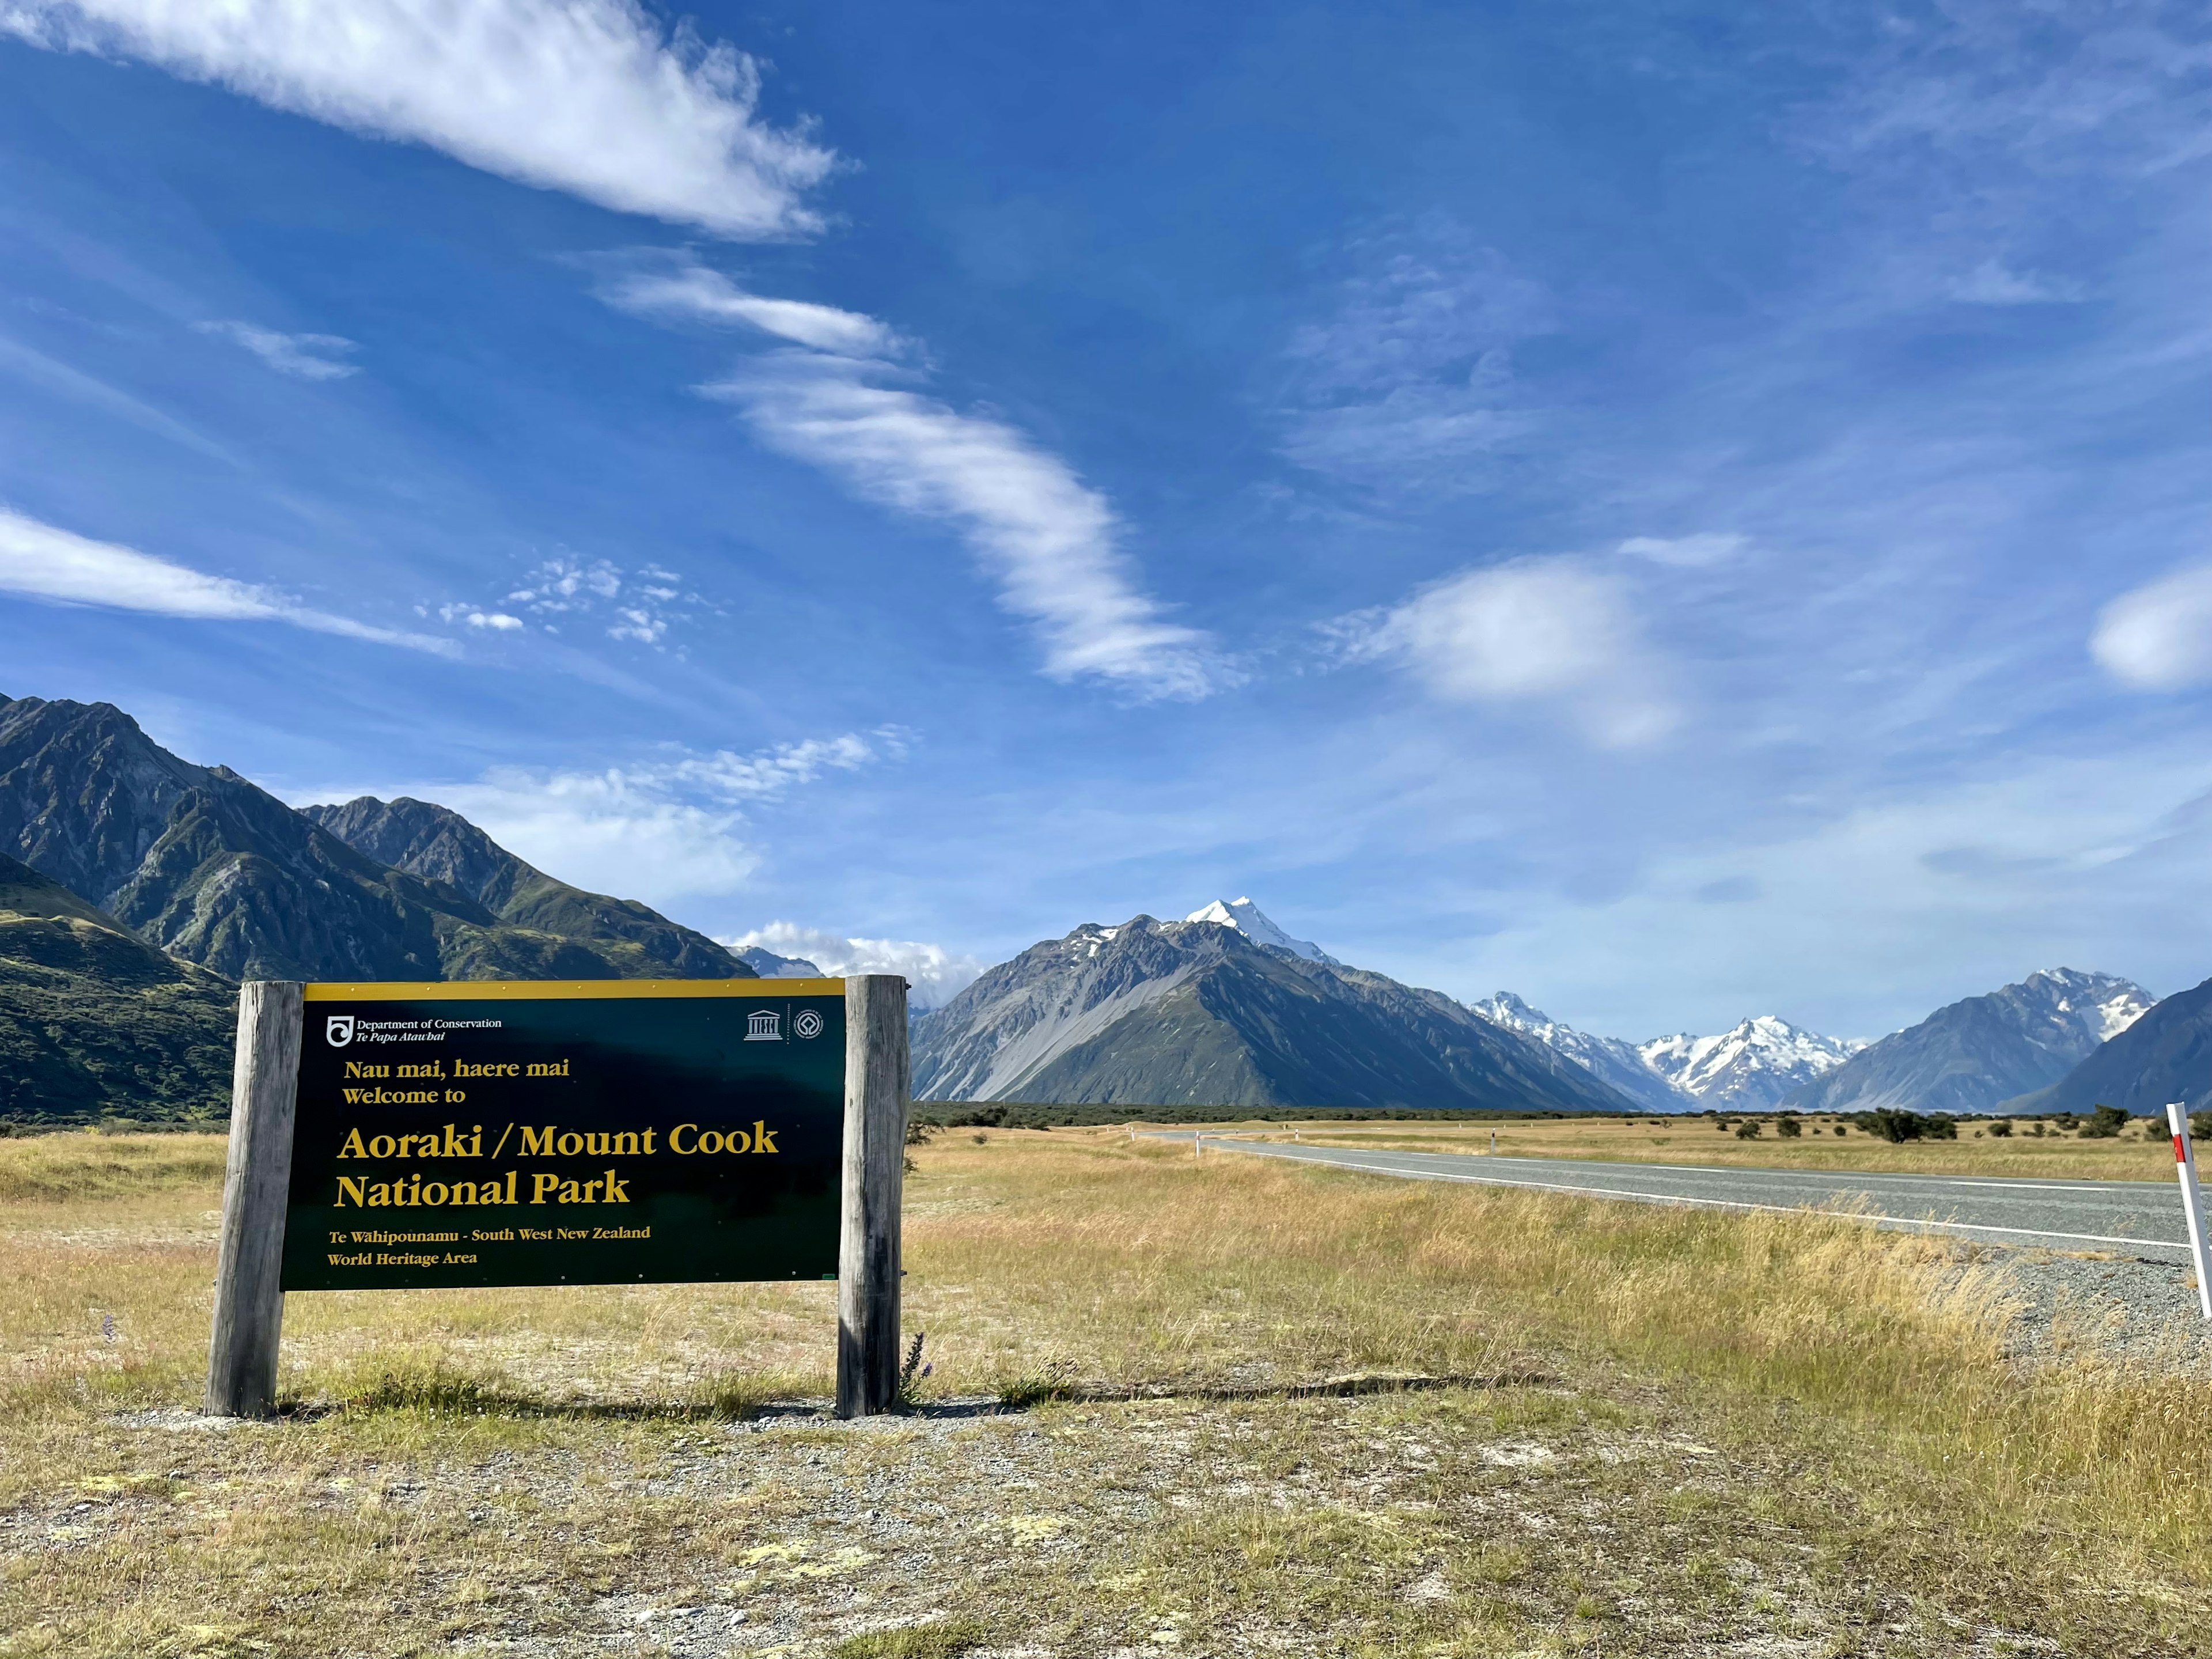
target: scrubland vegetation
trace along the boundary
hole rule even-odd
[[[2180,1361],[2113,1362],[2087,1343],[2033,1364],[2008,1355],[2002,1256],[1806,1216],[1718,1215],[1492,1188],[1378,1180],[1088,1131],[943,1133],[915,1149],[908,1199],[908,1329],[927,1332],[919,1415],[860,1428],[779,1403],[828,1393],[831,1322],[826,1285],[295,1295],[287,1310],[286,1418],[268,1425],[198,1427],[222,1146],[211,1137],[0,1141],[0,1655],[20,1656],[641,1652],[1154,1654],[2212,1654],[2212,1381]]]
[[[1493,1133],[1500,1155],[1874,1172],[2109,1180],[2172,1180],[2175,1167],[2164,1124],[2134,1119],[2115,1134],[2098,1135],[2058,1120],[1960,1121],[1951,1136],[1887,1140],[1851,1116],[1784,1117],[1771,1114],[1717,1114],[1712,1117],[1551,1118],[1473,1123],[1302,1121],[1294,1125],[1254,1118],[1240,1125],[1207,1126],[1206,1133],[1255,1133],[1267,1138],[1435,1152],[1488,1152]]]

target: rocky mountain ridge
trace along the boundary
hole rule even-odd
[[[1502,991],[1486,1000],[1468,1005],[1473,1012],[1498,1025],[1543,1043],[1581,1065],[1648,1111],[1677,1113],[1696,1109],[1695,1099],[1648,1065],[1636,1045],[1623,1039],[1597,1036],[1559,1022],[1510,992]]]
[[[642,903],[587,892],[547,875],[502,848],[462,815],[443,806],[401,797],[388,802],[365,796],[341,805],[304,806],[300,812],[356,850],[395,869],[455,889],[481,905],[505,927],[567,940],[588,941],[588,950],[622,977],[712,978],[749,977],[755,972],[714,940],[659,915]],[[473,971],[475,958],[453,951],[447,963],[447,977],[477,978],[494,975]]]
[[[1247,927],[1215,921],[1163,921],[1142,915],[1115,927],[1087,923],[991,969],[919,1026],[914,1056],[916,1098],[988,1101],[1032,1099],[1069,1103],[1396,1106],[1588,1111],[1630,1109],[1633,1103],[1560,1054],[1480,1018],[1449,998],[1256,940]]]
[[[416,874],[374,856],[224,767],[189,763],[155,744],[128,715],[111,705],[25,698],[0,700],[0,850],[58,882],[158,949],[234,980],[252,977],[337,980],[632,977],[658,974],[749,977],[751,970],[708,940],[639,906],[567,888],[505,853],[458,816],[415,802],[429,817],[385,810],[384,802],[323,810],[339,822],[403,839],[403,820],[425,831],[413,859],[434,873]]]
[[[1864,1044],[1814,1034],[1773,1016],[1753,1016],[1725,1033],[1705,1037],[1682,1034],[1638,1043],[1589,1034],[1552,1019],[1510,992],[1500,992],[1470,1006],[1476,1013],[1553,1047],[1653,1111],[1764,1110],[1790,1091],[1843,1061]]]
[[[2160,1115],[2168,1102],[2181,1102],[2191,1113],[2212,1109],[2212,980],[2148,1006],[2085,1055],[2057,1082],[2002,1102],[1996,1109],[2014,1114],[2069,1112],[2087,1116],[2100,1104],[2118,1107],[2140,1117]]]
[[[1917,1024],[1872,1043],[1836,1070],[1788,1094],[1779,1104],[1803,1111],[1842,1112],[1893,1109],[1962,1113],[1998,1110],[2015,1097],[2057,1083],[2101,1047],[2133,1027],[2152,1009],[2155,1000],[2136,984],[2114,975],[2062,968],[2038,971],[2020,982],[1946,1006]]]
[[[1775,1016],[1755,1016],[1720,1035],[1705,1036],[1679,1034],[1637,1045],[1643,1063],[1701,1107],[1759,1111],[1771,1107],[1786,1094],[1833,1069],[1866,1045],[1858,1040],[1833,1038],[1808,1031]]]

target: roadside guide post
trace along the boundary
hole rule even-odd
[[[2185,1103],[2171,1103],[2165,1107],[2176,1154],[2178,1172],[2203,1316],[2212,1321],[2212,1262],[2209,1261],[2201,1195],[2196,1173]]]
[[[242,987],[204,1409],[212,1415],[260,1418],[274,1411],[286,1291],[837,1279],[837,1411],[848,1417],[892,1410],[898,1403],[902,1174],[910,1073],[904,980],[870,975],[839,979],[337,983],[250,981]]]

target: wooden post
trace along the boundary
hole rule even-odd
[[[241,987],[234,1064],[234,1089],[205,1406],[210,1415],[264,1417],[274,1407],[283,1305],[281,1276],[303,1020],[303,986],[296,981],[249,981]]]
[[[893,1409],[898,1400],[901,1322],[901,1206],[906,1120],[910,1080],[905,980],[896,974],[848,976],[846,985],[848,1031],[842,1195],[836,1413],[841,1419],[879,1414]]]

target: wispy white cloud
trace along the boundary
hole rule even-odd
[[[94,606],[200,620],[278,621],[322,632],[451,655],[455,648],[447,641],[380,628],[312,609],[269,588],[207,574],[126,546],[92,540],[0,507],[0,589],[52,603]]]
[[[909,981],[909,1005],[918,1009],[940,1008],[992,965],[981,957],[950,951],[939,945],[926,942],[844,936],[784,921],[774,921],[763,927],[720,941],[736,951],[759,947],[779,956],[808,960],[830,977],[857,974],[899,974]]]
[[[800,197],[830,171],[836,158],[802,131],[778,131],[757,118],[759,71],[756,61],[724,43],[708,46],[686,27],[671,34],[634,0],[349,0],[342,9],[309,0],[228,0],[223,4],[178,3],[178,0],[0,0],[0,29],[41,46],[139,58],[188,79],[214,82],[273,106],[375,137],[423,143],[476,167],[534,186],[563,191],[620,211],[647,215],[736,238],[779,238],[818,228]]]
[[[700,390],[738,408],[763,443],[838,477],[858,495],[904,514],[951,524],[999,583],[1001,605],[1035,625],[1045,645],[1045,672],[1058,678],[1098,678],[1141,696],[1202,697],[1229,678],[1204,633],[1167,620],[1160,605],[1139,589],[1133,563],[1118,545],[1122,530],[1109,502],[1057,458],[1002,421],[962,412],[913,388],[914,372],[883,360],[911,348],[885,325],[854,313],[748,295],[720,274],[687,261],[661,272],[630,268],[604,281],[599,291],[609,304],[663,319],[744,325],[796,343],[743,362],[730,375]]]
[[[2144,690],[2173,690],[2212,683],[2212,567],[2179,571],[2118,597],[2101,611],[2090,640],[2090,652],[2105,671],[2126,685]]]
[[[749,838],[747,811],[780,800],[805,786],[904,756],[908,734],[890,727],[790,743],[753,752],[678,753],[598,771],[498,768],[468,784],[412,784],[375,791],[435,799],[460,811],[530,862],[580,886],[655,903],[741,891],[759,868],[763,856]]]
[[[1665,735],[1680,720],[1662,671],[1637,623],[1629,586],[1617,575],[1572,558],[1527,559],[1462,573],[1425,588],[1395,608],[1350,619],[1338,629],[1352,658],[1395,661],[1442,701],[1493,704],[1534,703],[1561,708],[1595,743],[1612,749],[1646,744]]]
[[[603,280],[596,291],[609,304],[636,314],[659,319],[744,326],[812,349],[854,357],[900,356],[908,347],[895,331],[873,318],[820,304],[764,296],[741,289],[724,274],[689,260],[672,263],[656,258],[642,267],[629,260]]]
[[[2037,273],[2017,271],[1992,258],[1950,283],[1948,296],[1961,303],[2000,307],[2080,302],[2087,295],[2079,283]]]
[[[169,415],[82,371],[12,338],[0,335],[0,369],[46,392],[100,412],[235,467],[241,465],[238,458],[206,436]]]
[[[1131,562],[1117,546],[1121,527],[1106,499],[1081,483],[1066,465],[1001,422],[966,413],[908,388],[878,384],[871,363],[837,356],[785,352],[751,361],[704,392],[738,405],[763,443],[841,477],[857,494],[899,511],[952,524],[998,581],[1002,607],[1035,624],[1045,646],[1045,672],[1057,678],[1093,676],[1140,695],[1197,698],[1217,688],[1224,676],[1202,632],[1165,620],[1159,605],[1137,587]]]
[[[198,331],[228,339],[247,350],[276,372],[311,381],[345,378],[358,373],[358,366],[338,359],[358,349],[355,343],[340,337],[316,333],[287,334],[234,320],[211,320],[194,325]]]
[[[1644,537],[1629,538],[1619,544],[1618,552],[1671,568],[1697,569],[1719,566],[1735,559],[1749,544],[1749,538],[1741,534],[1705,532],[1670,538]]]

